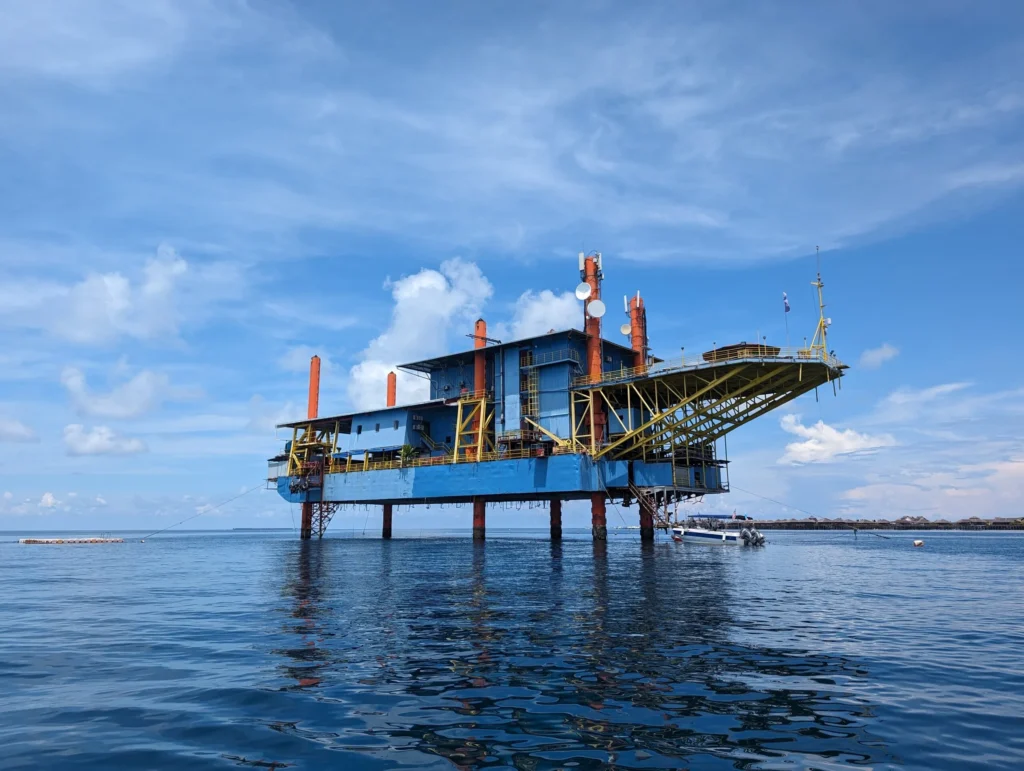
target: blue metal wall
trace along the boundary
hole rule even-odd
[[[351,434],[342,434],[339,438],[338,451],[356,452],[378,448],[401,446],[409,442],[408,420],[409,408],[397,407],[353,416]]]
[[[450,500],[480,496],[493,499],[525,499],[557,496],[564,499],[585,498],[592,493],[607,489],[624,489],[628,486],[629,461],[592,461],[589,456],[573,454],[494,462],[449,464],[398,469],[330,474],[326,476],[323,500],[354,503],[400,501],[412,503],[434,500]],[[673,483],[671,464],[633,461],[634,483],[640,487],[671,487]],[[289,477],[278,479],[278,492],[287,500],[301,503],[305,494],[289,492]],[[707,468],[708,486],[692,484],[693,489],[717,492],[720,486],[717,468]],[[312,491],[310,500],[319,500],[320,491]]]

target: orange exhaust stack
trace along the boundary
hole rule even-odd
[[[387,407],[393,407],[396,405],[397,389],[397,375],[394,371],[388,373],[387,380]]]
[[[319,357],[315,355],[311,358],[310,369],[308,404],[307,418],[312,419],[318,417],[318,410],[320,383],[320,378],[321,362]]]
[[[642,368],[646,363],[646,355],[648,348],[646,313],[643,300],[638,292],[630,301],[629,306],[631,345],[634,352],[634,368]]]
[[[478,349],[474,358],[474,391],[479,394],[486,390],[486,358],[484,353],[480,349],[485,348],[487,336],[487,326],[485,320],[481,318],[475,322],[474,335],[474,348]]]

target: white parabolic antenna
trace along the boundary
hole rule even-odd
[[[578,300],[585,301],[592,295],[592,289],[589,284],[584,282],[579,284],[575,290],[575,295]]]
[[[597,299],[588,304],[587,309],[588,314],[593,318],[600,318],[604,316],[606,312],[606,306],[601,300]]]
[[[631,335],[631,327],[629,323],[625,323],[620,326],[620,333],[627,336]]]

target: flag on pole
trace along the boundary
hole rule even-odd
[[[790,305],[788,301],[788,296],[786,292],[783,292],[784,312],[786,313],[790,312]]]

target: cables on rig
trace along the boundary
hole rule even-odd
[[[211,512],[239,499],[258,489],[262,488],[266,484],[264,480],[257,485],[229,499],[209,508],[206,508],[196,514],[169,526],[149,534],[139,540],[144,540],[153,536],[159,534]]]

